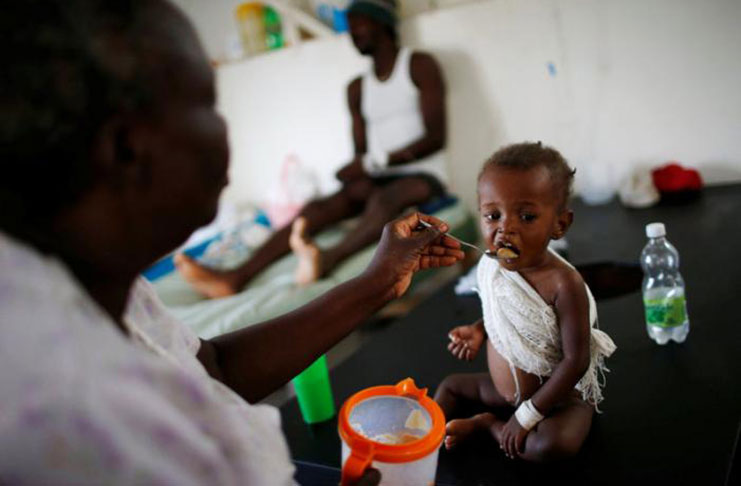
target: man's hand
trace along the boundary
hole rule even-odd
[[[514,459],[524,452],[524,446],[526,437],[529,432],[521,426],[513,414],[508,421],[503,427],[500,440],[500,448],[504,451],[505,455],[511,459]]]
[[[336,174],[336,178],[343,183],[346,183],[352,180],[356,179],[361,178],[367,175],[362,165],[362,156],[358,155],[349,163],[341,168]]]
[[[470,325],[459,326],[453,329],[448,335],[451,341],[448,346],[448,350],[459,359],[468,361],[472,361],[477,355],[486,337],[482,322],[479,321]]]
[[[375,280],[387,286],[389,299],[400,297],[408,288],[414,273],[418,270],[452,265],[464,258],[464,252],[460,250],[460,244],[454,240],[443,235],[449,228],[447,224],[437,218],[419,213],[413,213],[386,224],[376,252],[366,272]],[[430,223],[432,227],[419,229],[421,220]]]

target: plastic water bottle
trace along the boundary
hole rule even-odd
[[[640,261],[644,276],[642,287],[647,330],[649,337],[660,345],[664,345],[671,339],[678,343],[682,343],[686,338],[689,332],[689,323],[686,306],[684,282],[679,271],[679,254],[666,238],[666,232],[664,223],[649,223],[646,227],[646,235],[650,239],[642,251]]]

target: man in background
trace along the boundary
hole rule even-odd
[[[446,132],[445,86],[439,65],[431,55],[400,47],[398,42],[396,0],[355,0],[347,11],[352,40],[359,53],[372,58],[372,68],[351,82],[347,90],[355,152],[353,160],[336,173],[343,186],[338,193],[307,203],[293,223],[277,230],[267,242],[239,267],[225,271],[210,269],[181,254],[176,257],[177,270],[199,291],[210,298],[227,296],[238,292],[261,271],[293,249],[299,260],[296,276],[297,284],[308,284],[328,274],[342,261],[378,239],[384,224],[406,209],[444,194],[447,180],[444,151]],[[331,248],[321,249],[310,239],[311,235],[340,221],[361,214],[360,222],[340,243]]]

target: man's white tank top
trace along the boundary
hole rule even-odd
[[[425,132],[418,90],[410,76],[412,52],[406,48],[400,48],[392,73],[387,80],[379,82],[372,67],[362,76],[361,111],[365,121],[368,153],[372,155],[387,154],[400,149],[422,137]],[[416,173],[425,173],[435,177],[444,184],[448,182],[444,149],[421,159],[403,164],[385,167],[374,175],[386,176]]]

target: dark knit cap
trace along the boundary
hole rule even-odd
[[[383,25],[391,27],[395,27],[397,23],[397,4],[396,0],[353,0],[347,10],[348,15],[356,14],[366,16]]]

